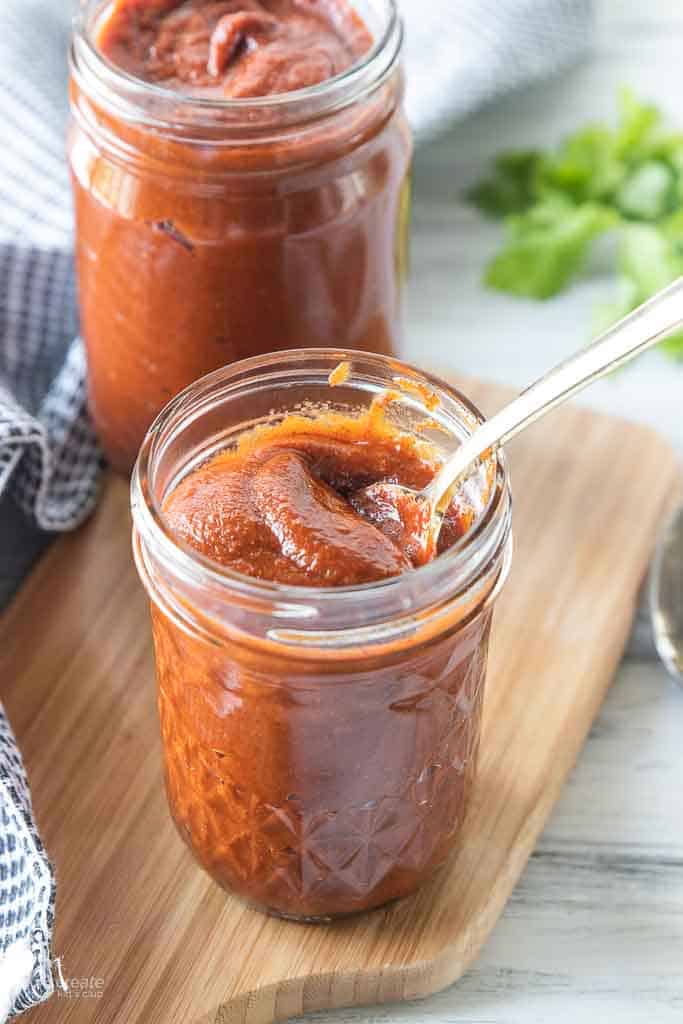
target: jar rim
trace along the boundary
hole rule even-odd
[[[386,7],[387,17],[381,33],[366,52],[347,69],[319,83],[287,92],[256,97],[225,98],[207,97],[165,87],[138,77],[120,68],[104,56],[92,37],[92,28],[98,16],[88,15],[86,2],[73,17],[70,56],[71,73],[78,79],[82,74],[90,74],[98,83],[101,96],[117,109],[117,114],[124,119],[149,116],[147,109],[134,101],[150,98],[168,106],[176,123],[182,109],[220,117],[227,113],[244,115],[242,123],[246,126],[257,111],[274,111],[285,125],[309,115],[312,106],[317,114],[331,113],[348,105],[381,85],[392,71],[402,47],[404,31],[396,0],[382,0]],[[193,125],[202,124],[195,119]]]
[[[391,602],[394,608],[407,611],[406,591],[420,595],[428,607],[467,590],[482,574],[491,560],[501,555],[510,537],[511,502],[509,476],[505,457],[501,451],[495,455],[495,470],[485,506],[470,529],[448,550],[429,563],[401,575],[364,584],[330,588],[285,584],[253,578],[217,563],[171,534],[154,489],[154,459],[159,457],[170,432],[200,415],[202,396],[211,395],[213,389],[232,381],[236,391],[244,375],[266,369],[274,361],[288,365],[305,359],[330,361],[330,368],[344,360],[360,360],[390,368],[394,377],[420,379],[440,393],[453,397],[472,419],[471,425],[460,423],[469,432],[485,418],[478,408],[455,387],[414,366],[398,360],[354,350],[314,348],[287,350],[254,357],[230,364],[199,379],[170,401],[152,424],[141,447],[131,478],[131,504],[136,541],[152,552],[155,559],[172,567],[173,576],[197,585],[210,585],[222,594],[257,605],[277,604],[301,611],[305,620],[308,605],[324,616],[325,608],[339,608],[357,601],[371,609],[374,601]],[[433,417],[435,411],[426,407],[419,396],[411,397],[412,406]]]

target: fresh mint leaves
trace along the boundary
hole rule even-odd
[[[585,267],[593,239],[611,229],[617,232],[617,299],[599,310],[597,329],[604,329],[683,273],[683,135],[666,128],[656,106],[638,101],[630,91],[624,91],[620,98],[620,118],[615,129],[603,124],[588,125],[568,138],[554,151],[526,150],[501,154],[495,161],[492,176],[472,189],[468,198],[487,215],[505,220],[505,242],[485,271],[486,285],[511,294],[542,300],[562,292]],[[673,357],[683,360],[683,333],[665,342],[663,346]]]

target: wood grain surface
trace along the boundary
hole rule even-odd
[[[523,435],[511,447],[516,545],[513,569],[494,624],[479,775],[459,850],[445,870],[417,895],[386,910],[335,925],[303,926],[266,918],[231,899],[205,877],[176,836],[167,813],[162,784],[146,601],[130,558],[127,490],[121,481],[111,480],[99,511],[87,528],[53,546],[0,623],[0,659],[6,707],[24,753],[43,837],[57,869],[59,890],[55,949],[67,978],[102,978],[101,997],[90,999],[57,996],[33,1013],[40,1022],[155,1024],[259,1024],[318,1009],[407,999],[433,992],[459,977],[473,961],[509,897],[604,696],[626,640],[637,593],[660,521],[680,484],[678,463],[668,446],[647,429],[567,407]],[[490,412],[504,399],[498,388],[479,384],[467,390]]]

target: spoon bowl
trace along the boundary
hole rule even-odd
[[[403,550],[415,567],[425,564],[436,556],[439,535],[444,516],[436,512],[427,491],[417,491],[401,484],[379,481],[355,493],[350,499],[351,504],[363,517],[376,525]]]

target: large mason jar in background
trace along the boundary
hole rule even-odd
[[[401,26],[393,0],[367,0],[357,6],[376,41],[367,54],[347,71],[320,84],[293,92],[255,99],[218,100],[186,95],[130,76],[107,61],[96,44],[98,20],[108,5],[100,0],[87,0],[76,23],[71,52],[71,121],[69,153],[75,199],[81,322],[88,357],[90,410],[107,456],[116,469],[128,472],[149,424],[172,395],[206,372],[247,356],[293,347],[346,347],[392,355],[400,341],[400,299],[409,198],[410,133],[402,111]]]

